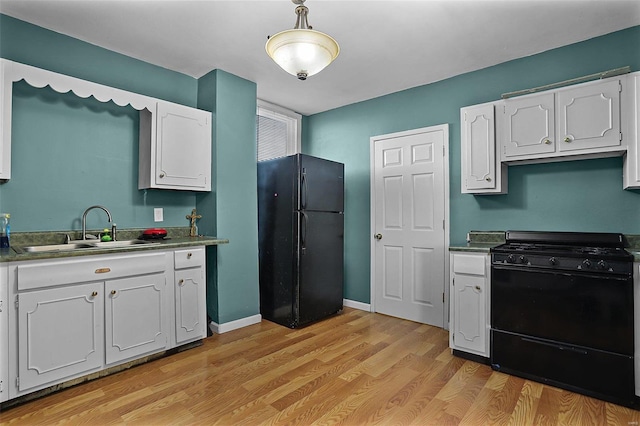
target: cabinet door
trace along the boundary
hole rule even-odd
[[[524,156],[534,156],[540,154],[551,153],[555,151],[554,93],[545,93],[544,94],[524,96],[524,97],[506,100],[504,104],[505,131],[503,145],[504,159],[512,159]]]
[[[106,300],[105,305],[106,363],[110,364],[141,355],[161,350],[167,346],[166,318],[167,317],[165,297],[166,285],[164,273],[151,274],[108,281],[105,284]]]
[[[156,135],[156,164],[154,181],[156,186],[176,189],[211,190],[211,113],[204,111],[175,104],[158,102],[156,117],[157,128]]]
[[[104,360],[103,322],[104,306],[103,282],[91,283],[23,293],[18,296],[18,368],[19,390],[22,391],[52,382],[58,382],[64,379],[101,368]]]
[[[454,290],[454,333],[453,340],[456,347],[463,350],[467,349],[488,357],[486,334],[486,305],[484,292],[485,290],[485,277],[476,275],[455,274]]]
[[[189,341],[206,337],[205,287],[205,281],[203,272],[203,268],[180,269],[175,272],[175,283],[176,341],[178,345]]]
[[[461,108],[461,120],[462,124],[461,133],[462,148],[461,146],[462,193],[472,193],[495,189],[498,182],[496,175],[496,150],[494,105],[490,104]]]
[[[615,146],[621,145],[620,119],[620,97],[621,85],[619,80],[613,80],[599,83],[580,86],[572,89],[562,90],[557,93],[558,141],[559,151],[571,151],[585,149]]]

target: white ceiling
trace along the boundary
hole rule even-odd
[[[433,82],[640,24],[640,0],[418,0],[408,1],[344,0],[308,0],[309,22],[315,29],[332,35],[340,44],[341,52],[336,61],[317,75],[302,82],[281,70],[265,53],[264,46],[268,35],[293,27],[295,21],[294,4],[289,0],[262,0],[250,1],[228,0],[126,0],[0,0],[0,12],[132,57],[198,78],[214,69],[221,69],[257,83],[258,97],[307,115]],[[603,64],[603,71],[610,68]]]

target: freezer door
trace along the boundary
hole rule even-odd
[[[306,155],[299,155],[300,162],[299,173],[300,190],[299,210],[305,210],[335,212],[344,212],[344,165],[339,163]]]
[[[343,305],[343,273],[344,269],[343,252],[343,232],[344,224],[343,215],[339,213],[315,212],[299,212],[300,219],[299,274],[298,299],[298,310],[299,326],[324,318],[341,310]]]

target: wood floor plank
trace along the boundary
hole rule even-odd
[[[346,308],[338,315],[304,328],[293,330],[267,321],[203,340],[203,345],[102,378],[78,385],[0,412],[0,425],[74,424],[181,425],[296,425],[334,424],[355,425],[525,425],[606,425],[640,426],[640,411],[631,409],[492,370],[489,366],[453,356],[448,346],[448,334],[445,330],[382,315]]]

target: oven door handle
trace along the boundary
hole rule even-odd
[[[561,344],[555,343],[551,343],[525,337],[521,337],[522,340],[527,342],[555,348],[562,350],[570,351],[584,355],[588,355],[588,351],[584,349],[572,346],[566,346]]]

